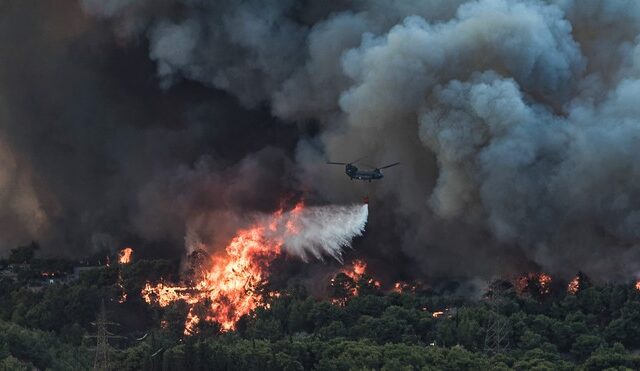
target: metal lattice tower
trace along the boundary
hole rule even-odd
[[[505,298],[511,288],[501,283],[495,283],[490,289],[485,299],[490,309],[490,316],[486,325],[486,331],[484,343],[484,349],[486,353],[493,354],[503,353],[509,349],[509,336],[511,331],[510,324],[507,318],[499,313],[500,306],[505,302]]]
[[[106,371],[110,370],[109,359],[109,355],[111,348],[108,341],[112,338],[122,338],[122,337],[114,335],[108,331],[108,326],[113,325],[119,325],[116,323],[107,321],[107,318],[104,300],[102,300],[99,313],[98,313],[96,321],[91,323],[92,325],[96,327],[96,335],[85,336],[88,338],[96,338],[96,344],[93,370]]]

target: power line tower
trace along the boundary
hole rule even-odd
[[[102,299],[99,313],[98,313],[96,321],[91,323],[92,325],[96,327],[96,334],[85,336],[88,338],[96,338],[96,344],[94,362],[94,370],[101,371],[106,371],[110,370],[109,361],[109,354],[111,350],[109,343],[109,339],[122,338],[124,337],[114,335],[108,331],[108,326],[119,325],[118,323],[107,321],[107,316],[104,301]]]
[[[486,353],[493,354],[503,353],[508,350],[509,346],[510,324],[507,318],[499,313],[500,307],[504,304],[509,293],[513,291],[512,287],[508,282],[500,281],[492,284],[485,298],[489,308],[490,312],[489,318],[486,325],[486,331],[484,343],[484,349]]]

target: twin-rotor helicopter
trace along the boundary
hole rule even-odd
[[[337,162],[327,162],[327,164],[336,165],[345,165],[345,172],[348,177],[352,180],[358,180],[369,181],[382,179],[384,175],[381,170],[395,166],[400,164],[400,162],[397,162],[383,166],[378,167],[366,166],[369,170],[362,170],[353,165],[362,159],[357,160],[349,163]]]

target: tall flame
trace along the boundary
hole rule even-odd
[[[127,264],[131,263],[131,259],[133,251],[134,250],[130,247],[126,247],[120,251],[118,261],[121,264]]]
[[[224,331],[234,330],[238,320],[260,306],[267,305],[264,293],[262,289],[268,278],[268,268],[275,258],[283,252],[284,246],[288,246],[286,251],[305,258],[307,252],[300,250],[306,240],[314,249],[311,254],[317,255],[319,246],[318,235],[323,236],[329,234],[330,243],[325,247],[325,253],[338,258],[340,253],[337,247],[342,247],[353,237],[362,233],[366,219],[366,207],[324,207],[306,208],[303,203],[298,203],[295,208],[287,212],[280,210],[249,227],[238,231],[228,244],[222,253],[210,257],[209,266],[200,277],[196,278],[195,284],[190,286],[176,286],[159,283],[155,285],[147,283],[142,291],[142,297],[149,303],[154,302],[163,307],[179,300],[184,300],[189,306],[185,327],[185,334],[192,334],[200,321],[217,322]],[[266,297],[279,296],[270,292]]]
[[[177,300],[184,300],[187,304],[191,305],[185,325],[185,334],[192,333],[202,318],[195,314],[193,306],[198,303],[209,303],[205,320],[218,322],[224,330],[233,330],[237,321],[264,302],[263,296],[259,289],[264,282],[267,274],[266,270],[271,262],[280,254],[281,242],[268,239],[265,235],[265,229],[259,226],[239,231],[227,246],[223,254],[212,256],[208,271],[191,287],[165,285],[161,283],[154,285],[147,283],[142,292],[143,298],[150,303],[156,301],[162,308]]]

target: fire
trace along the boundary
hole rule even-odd
[[[397,282],[396,282],[391,290],[392,292],[399,293],[410,292],[415,293],[418,288],[418,285],[413,285],[406,282],[401,281]]]
[[[640,279],[636,281],[635,285],[635,289],[639,291],[640,291]]]
[[[354,260],[351,266],[347,267],[342,270],[343,273],[355,281],[359,281],[365,273],[367,266],[367,264],[361,260]]]
[[[552,278],[548,274],[544,273],[540,273],[538,277],[538,281],[540,288],[540,292],[545,295],[550,293]]]
[[[332,299],[332,303],[338,305],[344,306],[349,298],[360,295],[360,289],[363,287],[369,287],[378,289],[382,286],[380,282],[371,277],[366,277],[367,264],[361,260],[354,260],[350,265],[342,268],[337,274],[341,273],[351,279],[351,282],[340,282],[336,281],[337,275],[330,281],[332,287],[338,287],[342,286],[340,290],[343,291],[337,295],[339,296]]]
[[[586,289],[590,286],[590,281],[587,275],[580,271],[567,285],[567,293],[571,295],[575,295],[582,291]]]
[[[442,311],[435,311],[437,312],[433,312],[432,315],[433,318],[437,318],[443,315],[445,313]]]
[[[192,289],[187,287],[173,286],[165,286],[164,284],[160,283],[154,286],[147,282],[142,290],[142,297],[147,303],[155,302],[162,307],[165,307],[175,301],[184,300],[189,304],[197,303],[194,296],[191,295]]]
[[[192,334],[196,332],[196,327],[200,321],[200,319],[197,315],[193,313],[193,307],[191,307],[187,315],[187,317],[185,323],[185,327],[184,334],[187,335]]]
[[[518,293],[523,294],[528,292],[531,293],[535,293],[536,295],[545,296],[549,295],[551,292],[552,277],[544,272],[537,273],[529,273],[524,275],[517,279],[515,285]]]
[[[133,251],[134,250],[130,247],[126,247],[120,251],[118,261],[121,264],[127,264],[131,263],[131,259]]]
[[[119,289],[120,291],[120,295],[118,299],[118,303],[123,304],[127,299],[127,294],[125,290],[121,272],[118,272],[118,279],[116,283],[116,285]]]
[[[304,208],[304,204],[302,202],[298,202],[292,211],[289,212],[289,218],[286,222],[285,225],[287,232],[291,234],[295,234],[299,233],[299,228],[297,224],[299,223],[299,215]],[[281,215],[281,211],[278,215],[279,216]]]
[[[571,280],[567,286],[567,293],[568,293],[572,295],[578,294],[577,293],[580,287],[580,280],[578,276],[576,276]]]
[[[133,250],[131,247],[125,247],[119,252],[118,261],[119,264],[127,264],[131,263],[131,261]],[[118,279],[116,285],[120,290],[121,292],[117,302],[121,304],[127,301],[127,294],[124,287],[122,276],[122,272],[118,271]]]
[[[285,213],[279,211],[273,214],[268,222],[259,224],[246,229],[239,230],[226,247],[223,253],[210,257],[209,266],[191,287],[166,285],[162,283],[154,285],[147,283],[142,291],[142,297],[149,303],[155,302],[162,307],[179,300],[184,300],[190,307],[185,324],[185,335],[194,333],[200,320],[219,323],[223,331],[234,330],[238,320],[260,306],[268,305],[261,289],[268,277],[268,268],[273,260],[281,253],[285,235],[299,233],[298,216],[305,206],[300,202],[292,211]],[[278,297],[280,293],[267,293],[266,298]],[[202,312],[196,310],[204,307]]]

